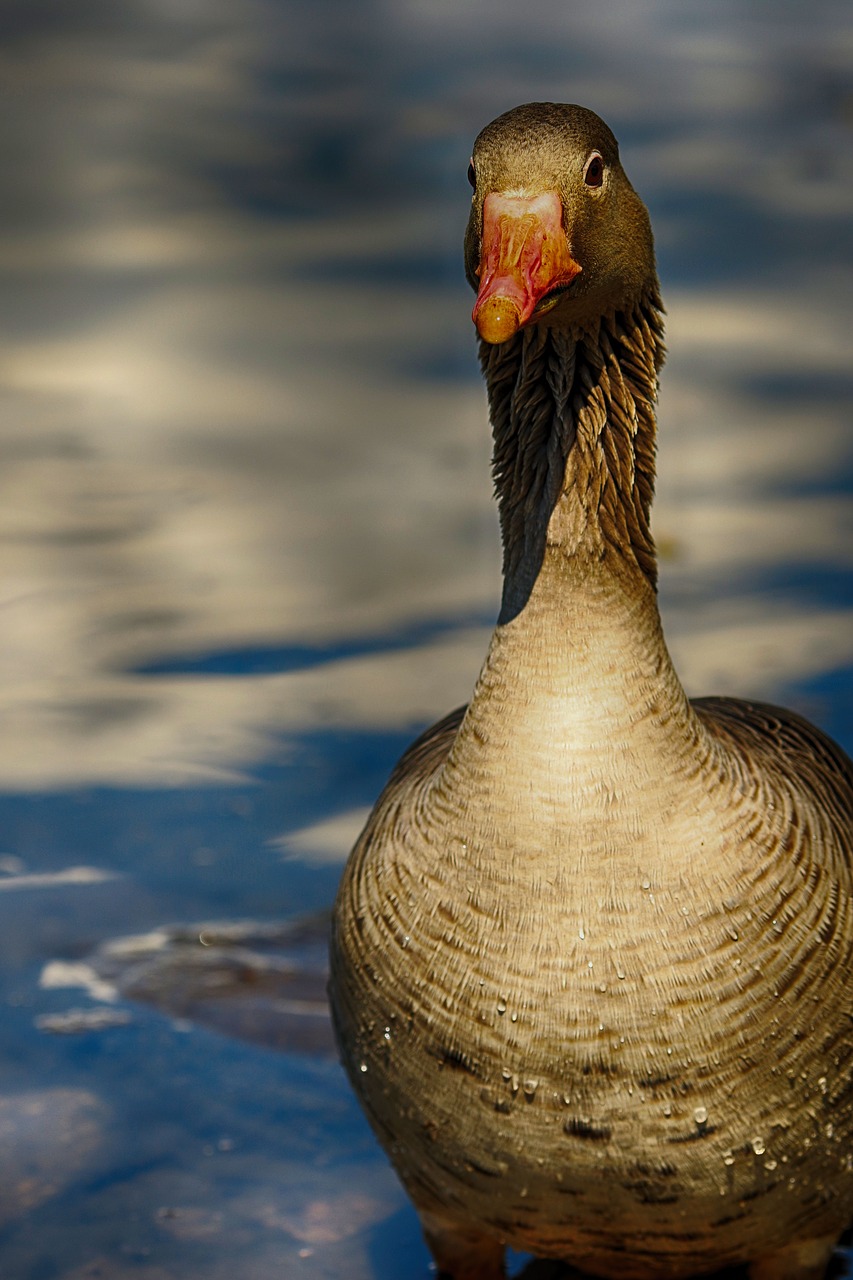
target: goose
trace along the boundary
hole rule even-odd
[[[464,251],[494,438],[494,473],[504,551],[501,611],[471,702],[428,730],[400,759],[347,863],[334,908],[329,997],[342,1061],[365,1112],[414,1204],[437,1269],[452,1280],[498,1280],[508,1247],[619,1280],[685,1277],[743,1264],[753,1280],[818,1280],[853,1212],[853,766],[839,747],[798,715],[767,705],[721,697],[688,700],[665,646],[656,598],[656,557],[649,522],[654,476],[656,392],[663,353],[661,307],[648,214],[621,167],[616,139],[599,116],[578,106],[538,102],[503,113],[479,134],[468,171],[474,192]]]

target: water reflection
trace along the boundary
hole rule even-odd
[[[711,0],[595,6],[415,3],[139,3],[14,6],[4,18],[0,131],[8,158],[0,220],[0,434],[0,547],[2,551],[0,993],[5,1002],[0,1058],[0,1253],[10,1276],[383,1276],[426,1273],[417,1227],[331,1060],[319,1053],[271,1052],[255,1005],[251,1044],[213,1030],[178,1002],[187,967],[167,970],[166,1010],[41,981],[50,963],[91,967],[109,942],[188,922],[242,921],[248,930],[327,908],[351,834],[414,729],[467,697],[497,605],[498,555],[484,411],[460,262],[470,138],[496,111],[532,97],[579,100],[602,112],[620,136],[627,169],[652,208],[669,317],[657,514],[667,635],[689,689],[773,697],[801,709],[852,748],[850,362],[853,90],[848,59],[852,18],[841,3],[777,4],[770,16]],[[68,1011],[110,1007],[131,1017],[116,1024]]]

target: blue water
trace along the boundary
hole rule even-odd
[[[746,8],[735,3],[489,4],[280,3],[104,6],[84,2],[4,15],[1,136],[7,148],[0,226],[0,440],[0,605],[0,1275],[4,1280],[333,1278],[391,1280],[430,1274],[416,1219],[362,1119],[313,1012],[323,927],[349,837],[412,736],[468,695],[498,602],[499,558],[490,490],[487,429],[460,261],[471,138],[495,113],[525,99],[579,100],[603,113],[620,138],[625,166],[653,213],[671,349],[663,380],[658,519],[664,624],[689,692],[751,694],[797,707],[853,751],[853,433],[851,425],[853,18],[841,2]],[[249,959],[226,991],[189,1001],[181,956],[203,957],[216,924],[241,924],[246,949],[294,964],[296,1006],[279,1018]],[[105,977],[110,946],[153,933],[168,964],[145,999],[130,996],[129,963]],[[263,930],[316,915],[320,924],[289,949]]]

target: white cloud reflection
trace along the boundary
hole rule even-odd
[[[297,859],[313,866],[334,865],[344,862],[362,830],[371,811],[369,807],[358,807],[290,833],[272,842],[272,847],[280,849],[285,860]]]
[[[488,632],[469,623],[497,600],[498,556],[485,416],[458,257],[465,212],[464,168],[473,131],[512,101],[546,96],[588,101],[623,134],[626,165],[654,211],[670,315],[656,523],[667,558],[662,570],[668,633],[690,691],[776,695],[787,686],[849,662],[852,618],[828,588],[817,603],[777,583],[794,568],[850,571],[850,214],[853,210],[849,11],[831,3],[804,22],[789,5],[765,21],[707,2],[685,10],[671,0],[618,5],[618,23],[593,7],[541,2],[532,16],[507,3],[489,6],[489,49],[476,53],[485,8],[431,4],[365,4],[331,36],[328,20],[295,28],[279,5],[135,5],[106,24],[99,5],[40,30],[20,19],[2,56],[3,136],[19,148],[0,234],[4,343],[0,359],[0,618],[0,787],[38,788],[95,781],[148,785],[231,779],[264,756],[274,738],[325,724],[396,728],[437,715],[468,696]],[[407,650],[338,660],[307,672],[249,677],[131,674],[132,667],[164,656],[383,635],[425,618],[460,619],[457,631]]]

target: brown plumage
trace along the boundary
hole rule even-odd
[[[853,766],[841,750],[799,716],[767,706],[728,699],[687,700],[664,645],[655,593],[655,558],[648,520],[653,485],[656,382],[662,358],[660,307],[647,214],[620,167],[615,140],[596,115],[577,107],[534,103],[503,115],[480,134],[473,156],[476,185],[466,242],[466,270],[479,295],[475,309],[495,440],[495,472],[505,552],[502,613],[471,702],[426,733],[400,760],[348,863],[334,913],[331,998],[342,1057],[362,1104],[419,1211],[438,1269],[454,1280],[497,1280],[506,1244],[607,1277],[679,1277],[748,1262],[753,1280],[813,1280],[853,1215],[853,847]],[[552,268],[539,265],[559,232]]]

